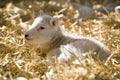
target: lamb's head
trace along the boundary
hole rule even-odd
[[[59,18],[50,16],[46,14],[43,14],[41,15],[35,19],[32,25],[31,24],[31,28],[30,26],[27,32],[26,31],[25,37],[27,41],[34,44],[38,44],[42,46],[43,43],[43,45],[50,42],[52,38],[52,37],[57,31],[57,29],[59,25]]]

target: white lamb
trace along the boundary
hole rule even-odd
[[[60,29],[61,25],[59,23],[59,17],[55,17],[55,16],[53,17],[42,12],[41,11],[41,15],[35,19],[31,27],[30,26],[27,32],[26,31],[25,37],[27,41],[33,44],[39,45],[41,49],[45,52],[46,52],[47,57],[48,61],[53,61],[55,57],[60,62],[65,62],[72,59],[74,57],[80,58],[80,60],[83,56],[85,54],[90,51],[93,51],[95,57],[100,57],[98,58],[102,61],[107,59],[109,55],[109,51],[108,50],[104,44],[94,39],[88,38],[82,37],[84,38],[74,38],[67,36],[63,34],[61,28]]]

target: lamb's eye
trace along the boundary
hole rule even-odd
[[[38,28],[38,31],[41,30],[45,29],[45,27],[42,27],[42,26]]]
[[[40,27],[39,29],[46,29],[44,27]]]

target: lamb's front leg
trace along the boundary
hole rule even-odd
[[[59,49],[57,48],[55,49],[54,49],[48,52],[47,55],[47,59],[48,63],[53,64],[55,63],[57,58],[60,54],[61,53]]]
[[[78,51],[77,49],[69,45],[61,45],[60,48],[55,49],[51,50],[48,54],[47,52],[47,57],[48,63],[53,64],[57,63],[55,62],[63,63],[73,60],[73,58],[78,57],[79,52]],[[80,56],[79,55],[79,57],[80,57]]]
[[[60,63],[70,62],[70,63],[75,60],[78,59],[82,59],[84,55],[83,54],[85,53],[80,53],[79,49],[78,49],[73,46],[69,44],[65,45],[61,45],[60,47],[60,51],[61,53],[57,59]]]

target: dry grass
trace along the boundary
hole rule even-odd
[[[31,2],[29,1],[17,3],[14,5],[10,3],[4,8],[0,8],[0,80],[29,80],[27,79],[34,80],[48,80],[46,76],[46,73],[51,69],[55,70],[54,71],[53,75],[51,76],[52,80],[119,80],[120,78],[120,17],[120,13],[116,12],[111,13],[108,15],[103,15],[103,16],[102,20],[96,17],[96,19],[89,19],[85,20],[79,19],[74,19],[75,12],[76,10],[72,8],[71,4],[68,2],[69,3],[63,1],[59,1],[57,2],[53,1],[45,2],[44,1],[40,2],[35,1]],[[34,19],[34,16],[38,15],[38,10],[42,9],[47,13],[51,15],[59,14],[58,13],[58,12],[63,14],[66,16],[62,19],[62,23],[65,25],[66,29],[72,33],[75,33],[79,35],[86,36],[90,36],[95,38],[101,41],[107,45],[111,52],[111,55],[105,65],[93,59],[88,55],[83,61],[81,61],[77,64],[67,64],[61,65],[57,63],[51,66],[47,64],[45,57],[46,56],[41,54],[40,50],[36,49],[25,41],[24,37],[25,31],[25,29],[21,28],[30,25],[32,20]],[[17,13],[16,11],[15,9],[17,9]],[[19,8],[15,7],[18,6]]]

